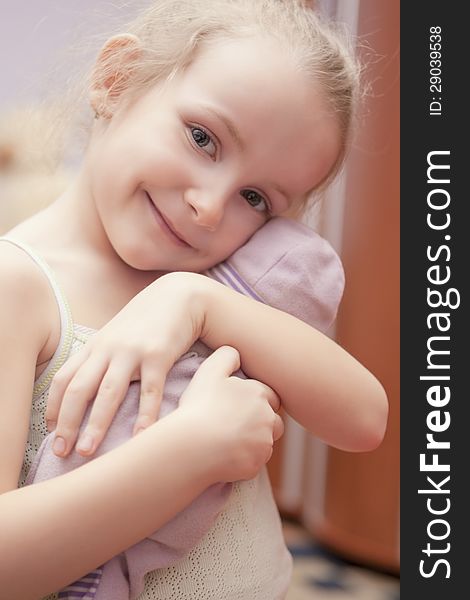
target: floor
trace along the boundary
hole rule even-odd
[[[288,521],[284,521],[284,530],[287,543],[294,558],[294,569],[292,582],[286,600],[398,600],[400,597],[399,578],[386,574],[351,564],[333,555],[315,543],[311,536],[295,523]]]

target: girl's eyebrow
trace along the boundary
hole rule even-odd
[[[211,114],[224,124],[232,139],[235,144],[240,152],[245,151],[246,145],[238,129],[235,124],[230,118],[211,106],[202,106],[201,108],[205,111]]]

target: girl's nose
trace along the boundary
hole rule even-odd
[[[194,219],[197,224],[213,232],[218,226],[223,218],[225,207],[225,200],[221,195],[205,190],[191,188],[186,190],[184,197],[185,201],[189,206],[193,214]]]

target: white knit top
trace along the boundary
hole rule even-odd
[[[145,580],[145,589],[137,600],[282,600],[287,593],[292,569],[292,559],[284,542],[279,514],[274,501],[266,468],[257,477],[249,481],[235,483],[229,501],[208,533],[187,557],[174,566],[149,573]],[[60,311],[61,325],[61,335],[59,344],[48,366],[35,382],[28,439],[19,486],[24,485],[27,474],[41,443],[47,434],[44,416],[50,383],[55,373],[70,355],[79,350],[95,330],[73,323],[68,305],[49,267],[31,248],[19,242],[3,238],[27,252],[46,275],[54,291]],[[57,600],[57,594],[52,594],[42,600]]]

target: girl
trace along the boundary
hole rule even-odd
[[[250,477],[266,456],[266,440],[274,426],[255,404],[265,433],[253,461],[233,451],[233,438],[242,421],[227,412],[223,403],[214,407],[214,397],[263,395],[276,408],[276,395],[262,384],[226,377],[238,367],[230,349],[222,349],[194,379],[175,414],[154,425],[164,374],[197,337],[213,348],[229,343],[240,351],[245,372],[275,389],[289,414],[325,441],[350,451],[375,448],[383,436],[387,411],[384,391],[372,375],[330,340],[292,317],[248,299],[198,274],[229,256],[272,216],[301,208],[310,191],[329,179],[339,165],[346,146],[356,77],[345,47],[299,0],[159,0],[125,34],[109,39],[99,56],[90,81],[89,99],[96,118],[76,182],[54,204],[7,234],[11,242],[0,243],[1,319],[2,326],[0,399],[3,418],[0,442],[2,460],[0,510],[1,547],[0,587],[7,597],[36,598],[73,581],[158,528],[213,481]],[[257,479],[236,485],[226,509],[202,543],[178,566],[149,574],[142,598],[256,598],[269,600],[285,597],[290,566],[265,471]],[[60,372],[46,417],[56,424],[55,452],[63,457],[71,451],[87,400],[99,389],[87,428],[76,447],[83,453],[95,452],[131,379],[141,378],[141,406],[135,429],[142,434],[68,475],[15,491],[26,439],[36,448],[45,434],[44,411],[50,377],[71,351],[65,324],[68,309],[52,279],[58,279],[75,321],[73,351],[96,329],[102,329]],[[28,435],[31,390],[36,379],[31,428]],[[231,464],[221,467],[222,451]],[[206,409],[207,425],[198,417]],[[183,437],[191,430],[191,444]]]

